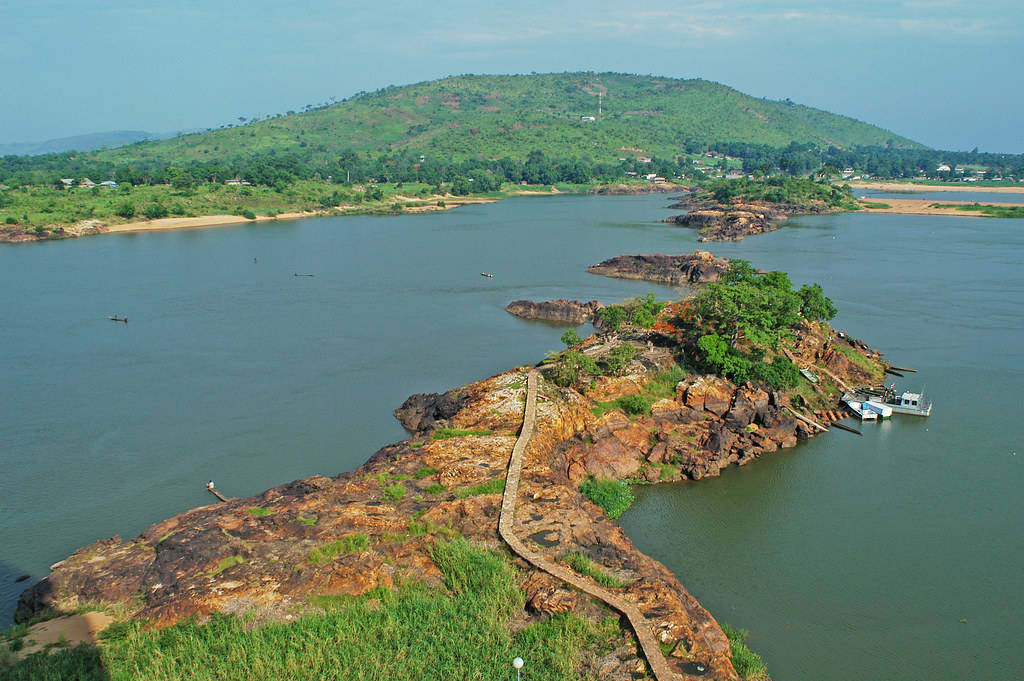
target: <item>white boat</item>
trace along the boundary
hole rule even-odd
[[[926,399],[923,392],[919,393],[905,391],[897,394],[894,385],[884,389],[875,389],[849,394],[852,399],[865,401],[887,407],[894,413],[922,416],[926,417],[930,415],[932,408],[932,402]]]
[[[869,420],[877,420],[879,416],[878,412],[868,407],[867,401],[856,399],[856,395],[847,392],[842,399],[849,409],[855,413],[862,421]]]
[[[932,402],[925,399],[924,393],[915,393],[906,391],[899,395],[892,394],[891,396],[884,400],[884,403],[892,408],[893,412],[898,413],[922,416],[929,416],[933,406]]]
[[[870,399],[866,401],[862,401],[862,407],[870,410],[874,412],[881,418],[890,418],[893,413],[893,408],[889,405],[885,404],[879,400],[874,399]]]

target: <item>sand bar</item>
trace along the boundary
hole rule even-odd
[[[1024,185],[991,187],[987,186],[975,186],[965,183],[932,185],[896,182],[852,182],[848,185],[855,189],[865,189],[888,192],[967,192],[1024,194]]]
[[[947,201],[939,202],[929,199],[894,199],[890,198],[878,199],[873,198],[866,200],[866,204],[885,204],[888,208],[869,207],[865,206],[860,212],[871,213],[883,213],[917,215],[934,215],[968,217],[985,216],[981,211],[965,211],[949,206],[958,205],[974,205],[975,202],[961,201]],[[1024,202],[1020,203],[1001,203],[995,204],[1001,207],[1018,206],[1024,206]],[[937,207],[938,204],[945,207]]]

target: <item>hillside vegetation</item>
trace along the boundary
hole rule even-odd
[[[242,157],[265,151],[293,153],[305,158],[334,157],[347,150],[373,153],[408,150],[459,160],[474,156],[524,158],[530,150],[540,149],[551,155],[610,161],[638,153],[670,157],[683,151],[700,152],[718,142],[741,142],[781,147],[793,142],[842,147],[864,145],[921,148],[918,144],[866,123],[788,102],[757,99],[715,82],[617,74],[564,73],[514,76],[460,76],[362,94],[333,105],[236,127],[182,136],[172,140],[143,143],[99,153],[98,157],[120,163],[156,159],[181,162]],[[602,112],[599,121],[583,122],[581,116],[598,116],[599,94]]]

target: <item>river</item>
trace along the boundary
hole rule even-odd
[[[588,275],[585,266],[620,253],[691,252],[696,246],[790,273],[794,283],[821,282],[841,310],[836,325],[882,349],[895,364],[917,368],[900,385],[925,388],[936,403],[934,416],[865,426],[863,438],[836,431],[711,481],[637,488],[638,502],[621,521],[640,549],[664,562],[719,619],[752,630],[751,641],[779,680],[1011,678],[1024,667],[1024,653],[1011,639],[1024,631],[1024,546],[1015,522],[1024,512],[1019,423],[1013,410],[1024,364],[1024,247],[1018,223],[1009,220],[853,214],[795,219],[779,231],[733,244],[696,244],[694,232],[657,223],[668,214],[665,196],[595,197],[520,198],[422,216],[330,218],[166,233],[125,234],[0,248],[0,284],[4,293],[0,375],[0,619],[9,620],[24,572],[36,579],[78,546],[115,533],[131,537],[149,524],[211,500],[203,485],[211,477],[227,495],[247,496],[294,478],[352,470],[380,446],[405,435],[390,413],[410,393],[443,390],[537,359],[558,346],[562,328],[515,319],[502,310],[513,299],[595,298],[610,302],[651,291],[667,298],[671,288]]]

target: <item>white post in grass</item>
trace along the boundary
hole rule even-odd
[[[521,670],[524,664],[524,660],[518,656],[513,659],[512,664],[516,671],[516,677],[517,681],[521,681]]]

